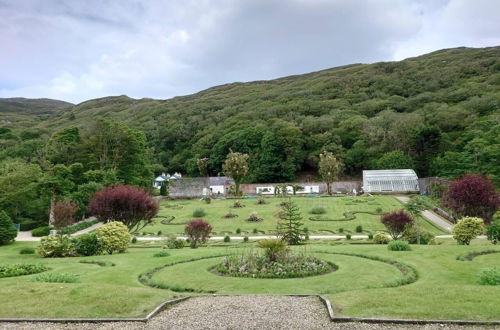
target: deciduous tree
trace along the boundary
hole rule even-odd
[[[331,187],[331,183],[338,179],[341,172],[342,166],[341,162],[330,152],[324,152],[320,154],[319,169],[319,173],[324,180],[326,181],[328,194],[332,195]]]

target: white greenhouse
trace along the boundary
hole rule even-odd
[[[367,170],[363,171],[363,190],[366,192],[415,192],[419,191],[418,177],[413,169],[393,169],[391,170]]]

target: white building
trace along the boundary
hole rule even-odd
[[[367,170],[363,171],[363,190],[366,192],[418,192],[419,190],[418,178],[414,170],[410,169],[394,169],[390,170]]]
[[[159,189],[160,189],[162,185],[171,180],[174,180],[182,178],[182,176],[180,173],[176,172],[172,175],[163,173],[159,176],[154,179],[153,183],[153,187]]]

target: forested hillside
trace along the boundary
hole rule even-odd
[[[24,144],[43,146],[55,131],[64,127],[75,126],[87,132],[99,117],[126,124],[145,133],[154,171],[176,171],[198,176],[196,162],[198,158],[208,157],[210,174],[221,173],[221,163],[230,149],[250,154],[250,173],[246,181],[261,182],[289,181],[302,172],[315,174],[320,150],[333,151],[343,162],[346,176],[358,176],[363,168],[415,167],[420,176],[435,175],[453,177],[466,172],[478,172],[491,175],[498,185],[500,171],[500,47],[478,49],[456,48],[444,50],[398,62],[389,62],[370,64],[356,64],[268,81],[230,84],[214,87],[192,95],[163,100],[144,99],[136,100],[125,96],[109,97],[87,101],[77,105],[61,108],[43,118],[36,128],[27,129],[1,119],[6,115],[0,111],[0,158],[31,158],[20,150]],[[26,153],[35,152],[34,148],[26,148]]]

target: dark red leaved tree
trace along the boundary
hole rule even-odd
[[[413,224],[413,218],[407,213],[403,210],[399,210],[385,214],[381,217],[381,221],[387,229],[391,237],[395,240],[399,238],[403,233],[406,227]]]
[[[129,185],[117,185],[104,188],[96,193],[92,198],[89,204],[89,212],[103,222],[119,221],[125,224],[128,228],[130,232],[136,232],[153,222],[153,218],[157,215],[159,207],[157,201],[152,197],[148,191]]]
[[[53,213],[54,217],[53,226],[57,229],[61,229],[69,226],[75,223],[76,221],[75,215],[78,210],[78,204],[71,202],[62,200],[60,201],[56,201],[53,206]]]
[[[494,187],[490,180],[482,176],[468,174],[452,182],[445,194],[443,200],[443,204],[452,210],[457,218],[467,217],[477,217],[481,218],[487,223],[491,222],[493,216],[500,204],[499,196],[496,192]]]
[[[191,248],[196,248],[200,242],[202,244],[206,242],[212,229],[211,225],[207,221],[201,220],[193,220],[186,224],[185,229],[185,234],[189,237],[190,243]]]

